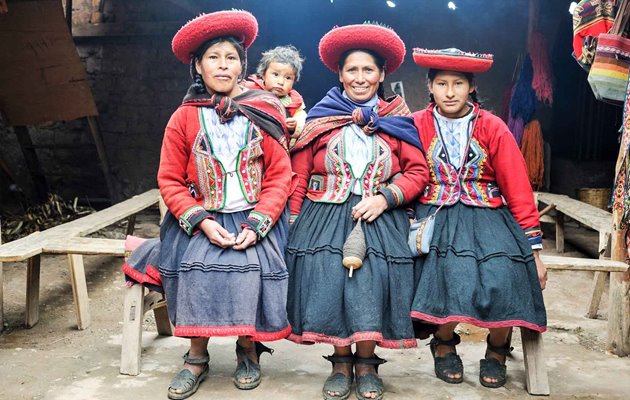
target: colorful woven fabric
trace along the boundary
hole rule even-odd
[[[630,39],[614,34],[601,34],[598,39],[597,49],[594,61],[589,72],[588,81],[595,95],[598,100],[610,100],[620,102],[625,101],[626,95],[626,91],[630,62]]]
[[[573,13],[573,31],[574,35],[573,42],[573,48],[576,58],[583,63],[591,64],[592,60],[593,54],[582,54],[586,43],[587,49],[593,45],[589,38],[596,38],[599,34],[608,32],[614,23],[615,13],[615,0],[583,0],[578,3]]]
[[[485,72],[490,69],[493,63],[493,54],[486,54],[466,52],[455,48],[441,49],[437,50],[418,48],[414,48],[413,53],[414,62],[419,66],[432,69],[445,70],[462,72],[479,73]]]
[[[626,89],[626,99],[624,105],[624,109],[622,131],[622,137],[619,155],[620,163],[618,159],[616,175],[612,197],[612,206],[613,212],[619,212],[621,215],[619,228],[624,229],[627,227],[630,220],[630,181],[628,178],[630,171],[630,102],[628,99],[630,96],[630,83]]]
[[[231,10],[227,11],[221,11],[208,14],[203,14],[190,21],[179,30],[175,35],[172,41],[172,50],[175,55],[182,63],[189,64],[193,53],[205,42],[215,38],[229,36],[234,37],[243,44],[244,48],[249,48],[254,41],[258,32],[258,24],[256,19],[251,13],[241,10]]]
[[[319,52],[322,62],[331,70],[336,73],[339,71],[338,64],[342,54],[348,50],[353,49],[368,49],[374,51],[383,57],[386,61],[385,66],[387,74],[390,74],[400,67],[403,61],[406,51],[404,43],[394,30],[388,27],[369,22],[362,24],[350,25],[339,27],[335,27],[323,36],[319,43]]]

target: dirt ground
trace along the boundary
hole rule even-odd
[[[89,329],[77,331],[72,293],[64,256],[45,256],[41,262],[40,321],[33,329],[23,329],[26,272],[25,263],[4,263],[4,297],[5,325],[0,337],[0,399],[99,399],[103,400],[165,398],[167,385],[182,365],[181,355],[187,350],[187,340],[173,337],[158,337],[151,313],[145,315],[141,374],[135,377],[119,375],[123,296],[125,288],[120,270],[121,259],[112,257],[86,257],[85,263],[92,321]],[[549,331],[543,335],[552,399],[625,399],[630,397],[630,358],[620,358],[604,352],[608,293],[604,294],[599,319],[591,320],[584,317],[590,299],[592,272],[550,271],[548,289],[544,292],[548,313]],[[478,381],[478,361],[484,353],[485,332],[470,326],[461,326],[464,343],[457,347],[465,366],[465,382],[459,385],[446,384],[435,377],[430,353],[423,340],[415,350],[378,350],[378,355],[390,361],[379,369],[386,385],[386,399],[498,399],[529,398],[524,386],[525,375],[520,338],[515,330],[513,358],[508,362],[508,382],[504,388],[493,390],[481,387]],[[287,341],[271,343],[276,353],[262,356],[263,382],[255,391],[239,391],[232,385],[231,376],[235,366],[234,338],[211,339],[211,373],[192,399],[321,399],[321,386],[331,367],[321,356],[332,352],[328,345],[299,346]],[[151,237],[158,235],[157,215],[150,213],[138,217],[136,236]],[[583,229],[574,229],[566,234],[577,233],[587,243],[596,243],[597,236]],[[553,242],[545,240],[546,252],[553,254]]]

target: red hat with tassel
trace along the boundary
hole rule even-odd
[[[362,24],[349,25],[340,27],[336,26],[322,37],[319,43],[319,50],[320,58],[327,67],[334,72],[339,72],[338,63],[342,54],[348,50],[355,49],[366,49],[371,50],[377,53],[385,59],[386,72],[391,73],[398,69],[402,63],[406,52],[405,46],[403,42],[393,29],[385,26],[370,22]]]
[[[172,41],[172,50],[175,55],[181,62],[186,64],[190,63],[191,58],[194,53],[203,43],[214,38],[231,36],[237,39],[246,50],[254,41],[258,32],[258,24],[256,19],[251,13],[241,10],[230,10],[226,11],[221,11],[208,14],[203,14],[190,21],[179,30],[175,35]]]

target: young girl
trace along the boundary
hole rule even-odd
[[[291,169],[287,148],[283,109],[276,96],[262,91],[248,90],[239,85],[245,70],[245,51],[255,39],[258,26],[255,17],[248,12],[235,10],[206,14],[192,20],[178,31],[173,40],[173,51],[179,60],[189,65],[194,81],[180,106],[171,117],[164,135],[158,174],[159,190],[168,208],[158,239],[147,241],[134,251],[123,269],[129,281],[142,283],[167,294],[169,315],[176,336],[190,338],[190,349],[184,356],[184,367],[171,382],[168,391],[169,399],[183,399],[192,395],[209,373],[208,340],[216,336],[239,336],[236,345],[237,364],[233,383],[240,389],[254,389],[261,381],[259,357],[267,348],[259,342],[284,339],[290,331],[286,313],[288,277],[284,256],[288,229],[286,203],[290,191]]]
[[[302,96],[293,88],[294,84],[299,81],[302,68],[303,59],[296,48],[292,46],[279,46],[263,53],[257,68],[257,74],[249,76],[245,84],[249,88],[269,91],[275,94],[286,108],[287,114],[285,122],[291,135],[291,143],[294,143],[300,135],[305,123],[306,117],[305,107]]]
[[[506,378],[505,358],[509,351],[508,334],[515,325],[543,332],[546,328],[546,315],[542,294],[547,278],[545,268],[538,255],[542,242],[538,213],[522,155],[512,135],[501,119],[481,109],[477,101],[474,73],[487,71],[492,63],[492,55],[468,53],[455,49],[437,50],[414,49],[414,62],[428,69],[428,88],[431,94],[431,103],[427,108],[412,114],[426,154],[430,175],[429,183],[416,206],[416,218],[430,216],[438,209],[429,253],[416,260],[417,287],[411,314],[415,319],[439,325],[430,344],[437,377],[449,383],[463,382],[463,365],[454,347],[461,341],[454,330],[458,323],[464,322],[489,329],[486,354],[480,362],[480,384],[495,388],[504,385]]]

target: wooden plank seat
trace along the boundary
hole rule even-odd
[[[136,213],[159,203],[159,191],[155,188],[144,193],[94,213],[40,232],[36,232],[23,238],[0,245],[0,263],[5,262],[27,261],[27,285],[25,325],[29,328],[35,325],[39,318],[39,294],[40,262],[42,254],[67,254],[69,274],[72,286],[78,329],[85,329],[90,325],[89,302],[83,262],[83,255],[99,255],[124,256],[124,240],[83,237],[122,220],[128,219],[127,234],[132,233]]]
[[[546,205],[546,209],[555,209],[555,216],[550,222],[555,222],[556,234],[556,250],[560,253],[564,253],[565,232],[564,227],[565,217],[569,217],[583,225],[599,232],[598,252],[602,261],[610,257],[610,253],[612,226],[612,214],[599,208],[564,195],[541,192],[536,192],[535,196],[538,204]],[[619,272],[603,268],[601,264],[586,264],[582,270],[595,271],[591,300],[586,314],[587,318],[596,318],[601,298],[609,272]],[[596,269],[587,269],[589,265]]]

